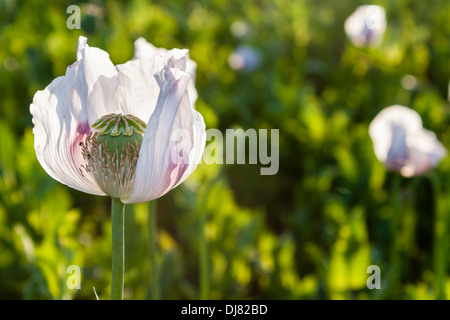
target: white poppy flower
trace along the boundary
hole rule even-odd
[[[36,93],[30,108],[33,118],[36,155],[41,165],[52,178],[68,186],[83,192],[120,198],[123,203],[146,202],[160,197],[185,180],[193,171],[201,159],[206,140],[205,125],[201,114],[194,110],[187,90],[191,80],[186,70],[188,50],[173,49],[162,54],[150,55],[144,59],[135,59],[124,64],[114,66],[105,51],[88,46],[86,37],[80,37],[78,42],[77,61],[68,67],[65,75],[57,78],[43,90]]]
[[[382,110],[374,119],[371,123],[369,129],[369,133],[373,141],[375,154],[377,157],[388,169],[400,172],[403,176],[408,177],[419,175],[424,173],[436,166],[447,154],[446,150],[442,144],[437,140],[436,135],[432,132],[423,128],[421,119],[418,113],[410,108],[398,105],[393,105]]]
[[[347,35],[355,46],[361,47],[368,45],[373,45],[375,46],[381,44],[386,27],[386,14],[383,7],[376,5],[364,5],[359,7],[345,20],[344,28]]]

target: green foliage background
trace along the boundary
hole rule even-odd
[[[201,165],[186,182],[155,202],[127,206],[125,299],[149,299],[152,295],[153,282],[150,257],[150,216],[156,211],[158,228],[157,239],[162,299],[430,299],[450,297],[448,228],[449,222],[450,161],[447,157],[437,169],[424,176],[408,179],[386,171],[375,157],[368,131],[368,124],[382,108],[394,104],[408,105],[421,114],[426,128],[434,130],[447,148],[450,144],[448,88],[450,76],[450,2],[444,0],[428,1],[371,1],[386,8],[388,24],[383,43],[379,48],[356,48],[346,38],[343,28],[344,20],[363,2],[350,0],[335,1],[301,0],[246,1],[226,0],[198,1],[26,1],[0,0],[0,299],[95,299],[93,287],[101,299],[109,299],[111,263],[110,199],[81,193],[54,181],[40,166],[35,156],[29,106],[36,91],[41,90],[75,61],[78,35],[87,36],[89,45],[108,51],[114,64],[124,63],[132,57],[134,40],[141,36],[158,47],[187,48],[198,66],[196,84],[199,96],[196,108],[203,114],[207,128],[280,129],[280,171],[274,176],[260,176],[260,165]],[[228,64],[228,56],[239,44],[248,44],[258,49],[263,59],[258,68],[250,72],[233,71]],[[73,3],[81,7],[81,30],[68,30],[66,8]],[[381,290],[369,290],[366,285],[368,265],[379,265],[381,272]],[[69,265],[81,266],[81,289],[68,289]],[[200,273],[202,218],[205,222],[208,273]],[[246,22],[251,31],[243,38],[234,37],[229,28],[236,21]],[[415,76],[419,84],[411,90],[402,86],[402,78],[407,74]],[[202,290],[201,278],[210,280]]]

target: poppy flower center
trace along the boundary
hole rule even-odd
[[[114,114],[110,114],[102,117],[95,121],[90,132],[82,146],[82,154],[86,164],[83,168],[91,174],[103,192],[114,198],[126,198],[130,196],[133,190],[135,180],[136,168],[146,124],[140,119],[132,115]]]

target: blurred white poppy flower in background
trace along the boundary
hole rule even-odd
[[[230,31],[233,36],[237,38],[244,38],[250,35],[250,28],[248,24],[245,22],[241,20],[237,20],[233,22],[230,27]]]
[[[230,67],[234,70],[241,71],[252,71],[258,67],[261,61],[261,55],[259,51],[252,47],[248,45],[241,45],[236,47],[230,55],[228,59],[228,63]]]
[[[360,47],[369,45],[374,46],[381,44],[386,27],[386,14],[383,7],[376,5],[364,5],[358,7],[346,20],[344,26],[345,32],[354,45]]]
[[[419,82],[418,82],[417,78],[412,75],[408,74],[405,74],[401,79],[401,84],[404,89],[409,90],[414,90],[418,88],[418,86]]]
[[[36,93],[29,109],[33,117],[36,156],[47,173],[56,180],[79,191],[97,195],[108,195],[127,203],[146,202],[160,197],[184,181],[193,171],[201,159],[206,140],[205,125],[201,114],[194,110],[191,100],[195,101],[193,82],[188,72],[196,72],[187,70],[189,63],[188,50],[157,50],[147,53],[140,58],[142,46],[137,42],[137,58],[122,65],[113,65],[107,52],[87,45],[87,39],[80,36],[78,44],[77,61],[68,67],[65,75],[57,78],[43,90]],[[184,139],[173,138],[173,134],[182,131]]]
[[[393,105],[382,110],[372,121],[369,128],[369,133],[373,143],[376,157],[384,164],[387,169],[399,172],[405,177],[410,177],[422,174],[437,166],[442,159],[446,156],[447,152],[443,145],[437,140],[436,135],[432,132],[423,128],[421,118],[417,112],[407,107],[399,105]]]

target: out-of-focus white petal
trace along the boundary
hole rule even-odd
[[[364,5],[358,7],[347,19],[345,22],[344,27],[346,33],[354,45],[359,47],[369,45],[377,45],[381,44],[386,27],[386,14],[383,7],[376,5]]]
[[[176,67],[182,65],[180,52],[176,52],[173,58],[168,61],[166,67],[155,76],[161,89],[156,107],[148,122],[141,148],[137,166],[135,186],[129,199],[122,199],[123,202],[133,203],[149,201],[160,197],[182,182],[199,162],[198,154],[203,153],[206,137],[203,120],[199,114],[192,108],[187,90],[190,76]]]
[[[398,171],[407,163],[409,155],[407,141],[406,131],[404,127],[400,125],[393,123],[391,129],[391,139],[386,158],[384,160],[386,167],[393,170]],[[379,146],[376,150],[380,151]]]
[[[164,48],[158,48],[148,42],[143,38],[138,38],[134,44],[134,55],[133,59],[138,59],[142,60],[153,59],[156,57],[162,58],[163,61],[167,61],[171,56],[176,56],[177,52],[180,53],[186,57],[184,66],[180,66],[180,70],[185,72],[189,74],[190,80],[188,86],[188,92],[190,101],[193,108],[198,97],[198,94],[195,88],[196,70],[197,66],[195,62],[189,58],[188,54],[183,53],[184,50],[172,49],[174,50],[168,50]]]
[[[434,167],[438,165],[441,160],[448,154],[445,148],[438,140],[434,132],[427,130],[423,129],[421,133],[415,136],[410,137],[409,145],[411,146],[409,149],[410,155],[409,160],[410,166],[414,168],[413,175],[417,175],[425,173]]]
[[[369,133],[373,141],[376,156],[383,163],[387,161],[389,150],[390,150],[394,140],[394,126],[396,132],[400,134],[404,131],[404,135],[407,136],[416,132],[422,130],[422,121],[419,115],[412,109],[399,105],[395,105],[383,109],[372,121],[369,128]],[[398,136],[395,141],[399,140]]]
[[[444,147],[437,139],[434,133],[422,127],[422,121],[418,113],[411,109],[400,105],[395,105],[383,109],[375,118],[370,125],[369,132],[373,142],[375,154],[377,157],[388,169],[400,172],[404,177],[409,177],[421,174],[426,172],[437,165],[445,157],[447,153]]]
[[[81,152],[80,144],[90,132],[90,116],[96,116],[98,104],[92,105],[92,101],[97,102],[98,96],[90,100],[89,93],[93,92],[97,76],[111,76],[111,66],[107,54],[98,49],[94,50],[89,48],[86,43],[86,38],[80,36],[77,56],[79,60],[67,68],[65,76],[58,77],[48,86],[43,90],[36,93],[30,106],[30,111],[33,117],[35,144],[34,142],[37,157],[40,163],[47,173],[56,180],[75,189],[88,193],[99,195],[104,195],[90,175],[83,171],[82,166],[84,162]]]
[[[156,56],[163,56],[166,54],[168,50],[164,48],[158,48],[153,45],[145,40],[145,39],[141,37],[136,40],[134,44],[134,59],[150,59]]]

